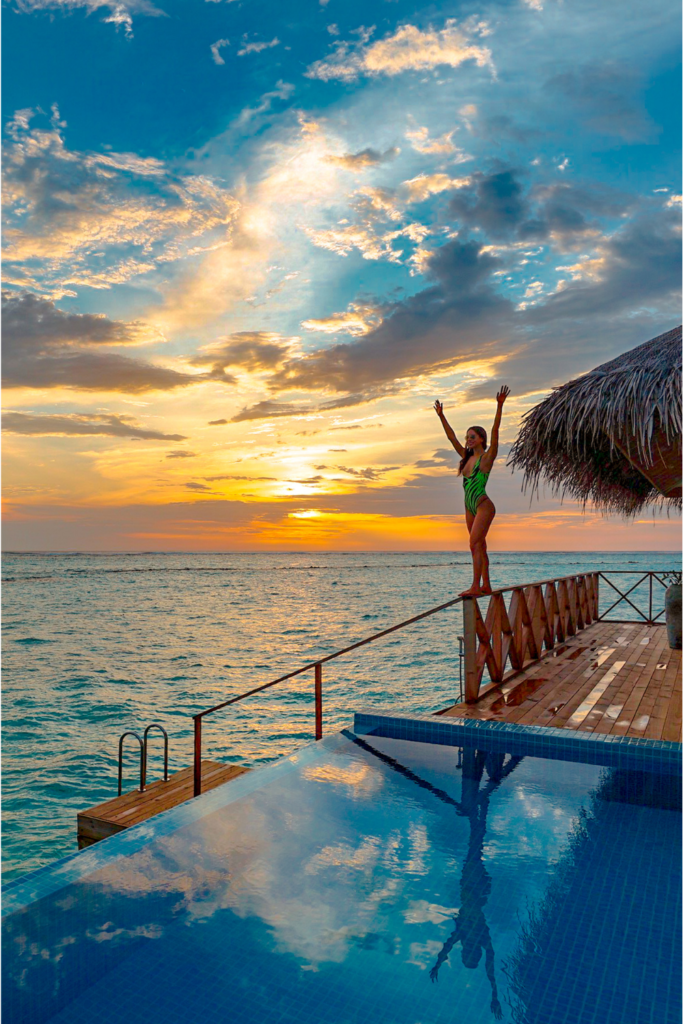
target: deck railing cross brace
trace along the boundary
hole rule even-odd
[[[547,651],[599,618],[598,591],[598,573],[590,573],[495,591],[490,597],[485,620],[482,615],[476,597],[465,598],[463,609],[466,639],[465,671],[466,677],[465,700],[472,703],[478,699],[484,673],[487,668],[492,686],[503,681],[508,660],[513,673],[521,672],[528,663],[539,659]],[[508,609],[505,604],[504,595],[507,591],[512,593]],[[468,644],[468,632],[472,638]]]
[[[636,588],[642,584],[644,580],[651,576],[651,573],[646,573],[632,586],[627,590],[625,594],[620,591],[601,571],[600,575],[616,593],[621,596],[599,617],[604,619],[609,612],[624,600],[637,612],[645,622],[652,621],[651,612],[649,620],[641,610],[628,599],[628,595],[632,593]]]

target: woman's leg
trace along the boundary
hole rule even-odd
[[[466,596],[477,596],[485,593],[480,584],[483,576],[484,586],[490,590],[490,583],[488,575],[488,558],[486,544],[486,536],[496,513],[495,507],[490,499],[486,497],[480,501],[470,531],[470,546],[473,562],[473,582],[471,588],[462,593]]]

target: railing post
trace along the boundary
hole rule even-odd
[[[476,661],[476,622],[475,599],[467,596],[463,601],[464,662],[465,666],[465,702],[472,702],[476,700],[479,690],[479,685]]]
[[[201,756],[202,734],[202,716],[197,714],[194,718],[194,789],[193,796],[199,796],[201,793]]]
[[[458,636],[459,650],[459,685],[458,700],[460,703],[463,699],[463,671],[464,649],[464,636]]]
[[[315,667],[315,737],[316,741],[322,739],[323,734],[322,715],[322,665],[316,662]]]
[[[653,576],[651,570],[648,574],[649,578],[649,612],[648,619],[650,623],[652,622],[653,608]]]

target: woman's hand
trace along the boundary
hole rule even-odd
[[[434,404],[434,408],[438,416],[441,417],[443,416],[443,404],[437,399]]]
[[[499,406],[502,406],[510,393],[510,389],[507,385],[503,385],[500,390],[497,394],[496,399]]]

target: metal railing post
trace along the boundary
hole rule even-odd
[[[202,735],[202,715],[194,716],[194,789],[193,796],[199,796],[201,793],[201,757]]]
[[[316,741],[321,740],[323,735],[322,714],[322,666],[319,662],[315,664],[315,737]]]
[[[458,699],[460,703],[463,699],[463,670],[464,648],[464,636],[460,635],[458,636],[459,652],[459,688]]]
[[[464,656],[465,670],[465,702],[471,702],[477,699],[479,689],[476,662],[476,620],[474,598],[466,597],[463,601]]]

